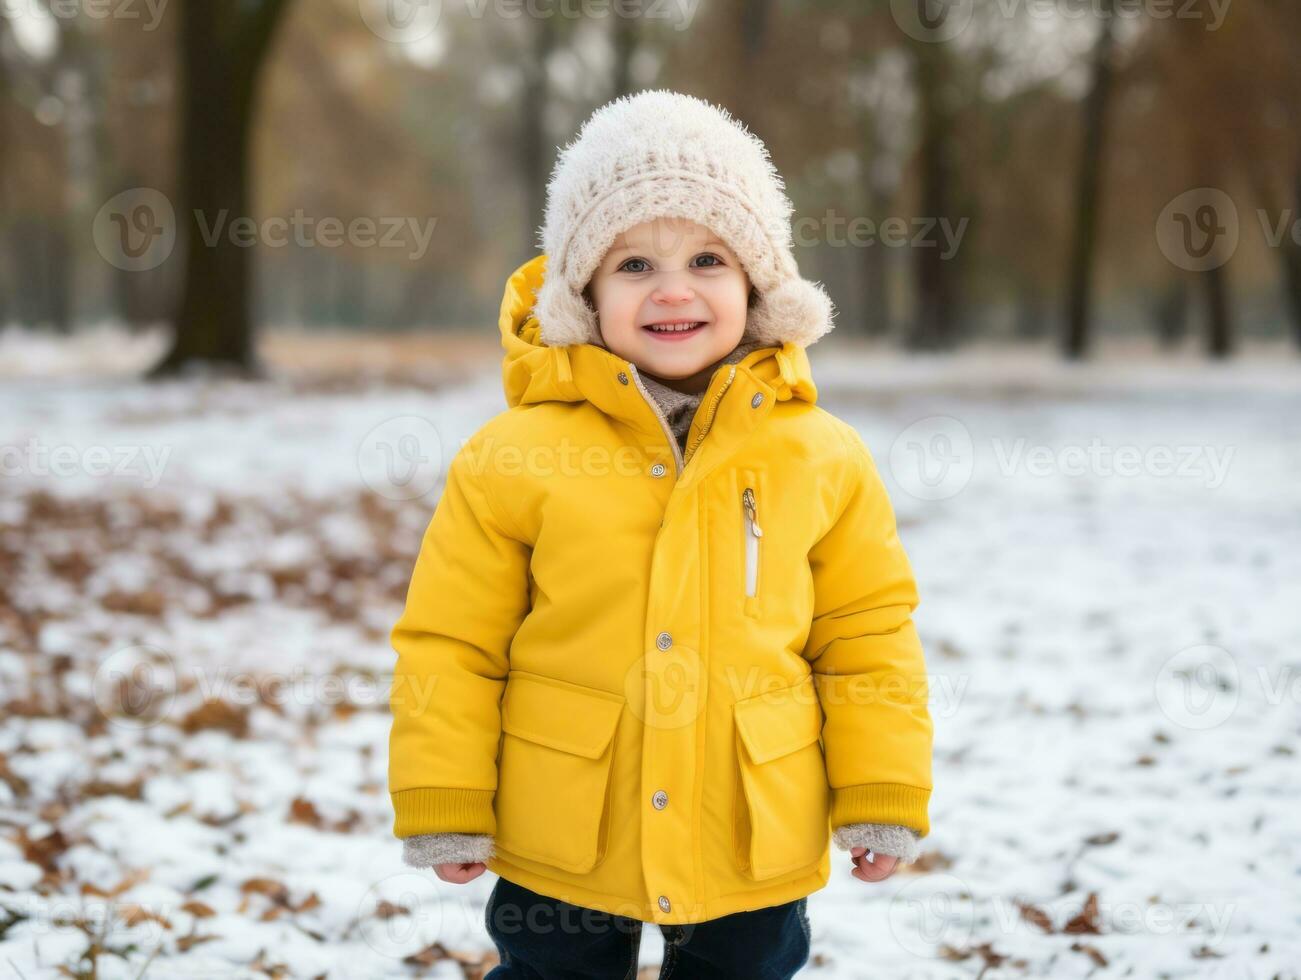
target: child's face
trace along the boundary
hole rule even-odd
[[[681,218],[659,218],[634,226],[617,238],[591,279],[588,290],[597,312],[603,341],[610,350],[660,379],[680,381],[702,389],[709,379],[700,375],[731,352],[740,342],[746,323],[750,282],[734,253],[708,228]],[[702,324],[685,332],[654,332],[648,325],[679,320]]]

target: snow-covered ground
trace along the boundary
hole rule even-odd
[[[477,977],[491,946],[481,920],[492,874],[459,888],[402,865],[386,791],[388,630],[398,615],[419,539],[437,498],[439,464],[503,402],[495,358],[452,385],[183,382],[152,386],[129,379],[130,348],[99,338],[100,352],[124,351],[106,375],[86,376],[101,356],[12,335],[0,341],[8,370],[0,390],[0,976],[197,977]],[[920,360],[823,344],[809,350],[823,405],[859,427],[889,486],[923,595],[917,618],[927,649],[936,737],[932,828],[922,861],[873,886],[850,877],[848,858],[833,850],[833,882],[809,899],[815,949],[807,977],[1301,977],[1301,422],[1301,365],[1289,354],[1212,367],[1190,359],[1114,358],[1075,368],[1032,354],[978,353]],[[658,932],[646,929],[640,959],[649,967],[661,958]]]

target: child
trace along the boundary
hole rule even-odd
[[[405,861],[461,884],[489,869],[499,875],[485,915],[503,962],[489,977],[632,976],[642,923],[656,922],[667,942],[663,976],[790,977],[810,954],[806,897],[829,881],[829,836],[852,855],[854,877],[876,882],[915,857],[928,828],[932,731],[923,654],[911,617],[919,598],[882,481],[858,433],[818,406],[805,348],[831,329],[832,306],[821,286],[801,278],[791,251],[790,203],[762,142],[716,106],[672,91],[648,91],[604,105],[560,156],[549,184],[541,254],[509,279],[500,316],[508,410],[488,421],[455,455],[416,563],[404,613],[391,634],[396,653],[389,780]]]

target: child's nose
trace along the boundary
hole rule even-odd
[[[686,279],[675,273],[668,273],[657,284],[652,296],[656,301],[664,303],[679,303],[689,301],[694,298],[694,290]]]

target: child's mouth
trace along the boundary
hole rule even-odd
[[[682,341],[697,334],[707,325],[707,321],[698,321],[669,322],[645,325],[642,329],[659,340],[670,342]]]

